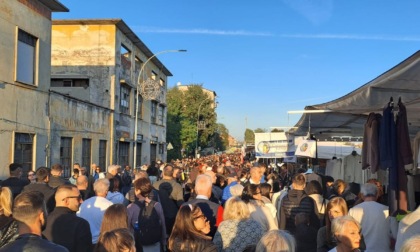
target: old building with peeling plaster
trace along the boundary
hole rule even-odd
[[[172,76],[168,69],[156,58],[152,59],[145,68],[144,75],[160,85],[157,97],[153,100],[139,99],[138,124],[138,135],[134,136],[136,93],[139,71],[142,66],[153,54],[147,47],[121,19],[91,20],[51,20],[51,11],[69,11],[66,7],[56,1],[18,0],[20,1],[1,1],[0,6],[0,19],[5,20],[0,25],[0,32],[6,36],[0,36],[0,65],[0,91],[2,99],[0,99],[0,140],[3,144],[3,150],[0,154],[0,177],[4,178],[8,176],[8,164],[15,162],[22,163],[25,172],[35,169],[40,166],[50,166],[55,163],[61,163],[65,168],[65,176],[70,176],[72,164],[77,162],[89,168],[91,163],[97,163],[103,170],[110,164],[132,165],[135,154],[137,159],[137,165],[149,164],[153,160],[166,160],[166,85],[168,76]],[[32,64],[22,64],[28,53],[34,57]],[[137,144],[137,153],[134,153],[134,144]]]

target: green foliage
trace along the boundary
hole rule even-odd
[[[254,133],[264,133],[268,131],[266,129],[258,128],[254,130]]]
[[[275,128],[271,131],[272,133],[279,132],[284,132],[284,130],[282,129]]]
[[[186,91],[181,91],[176,87],[169,89],[167,93],[167,103],[168,107],[167,114],[167,141],[172,143],[174,149],[169,151],[168,152],[168,160],[182,157],[181,156],[181,149],[190,150],[186,155],[191,155],[195,149],[196,144],[201,147],[214,146],[214,138],[218,128],[216,121],[217,116],[215,110],[213,102],[203,91],[202,87],[199,85],[190,85]],[[204,121],[205,127],[204,129],[197,130],[197,125],[198,121]],[[197,132],[198,134],[198,142],[197,139]]]
[[[247,128],[245,131],[244,136],[245,143],[254,143],[255,141],[255,136],[254,132],[250,129]]]
[[[213,136],[211,144],[211,146],[214,146],[217,150],[221,151],[225,151],[229,145],[229,132],[225,125],[221,123],[218,123],[217,125],[217,129]]]

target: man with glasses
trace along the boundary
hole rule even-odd
[[[75,252],[92,251],[92,236],[88,222],[84,219],[77,216],[76,215],[80,205],[83,201],[80,193],[76,186],[71,184],[58,186],[55,196],[56,207],[49,215],[47,219],[47,224],[46,228],[43,232],[43,234],[48,240],[65,247],[71,252]]]

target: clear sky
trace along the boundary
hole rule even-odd
[[[53,19],[104,18],[121,18],[154,53],[171,49],[187,49],[188,53],[170,53],[158,57],[174,75],[168,81],[168,87],[174,87],[178,81],[184,84],[196,83],[216,92],[219,105],[217,109],[218,121],[225,124],[231,135],[242,141],[246,127],[252,129],[276,126],[293,126],[302,115],[288,115],[286,111],[303,110],[305,106],[327,102],[347,94],[388,70],[420,49],[420,1],[364,0],[268,0],[259,1],[240,0],[118,0],[59,0],[71,10],[67,13],[53,13]]]

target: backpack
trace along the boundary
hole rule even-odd
[[[122,180],[123,186],[131,186],[132,182],[132,178],[130,174],[128,172],[124,171],[122,175]]]
[[[134,203],[140,207],[140,212],[138,218],[138,223],[136,223],[134,234],[136,246],[149,245],[155,244],[155,243],[160,241],[162,237],[162,227],[159,216],[154,206],[158,202],[152,201],[146,206],[145,202],[136,200]]]

